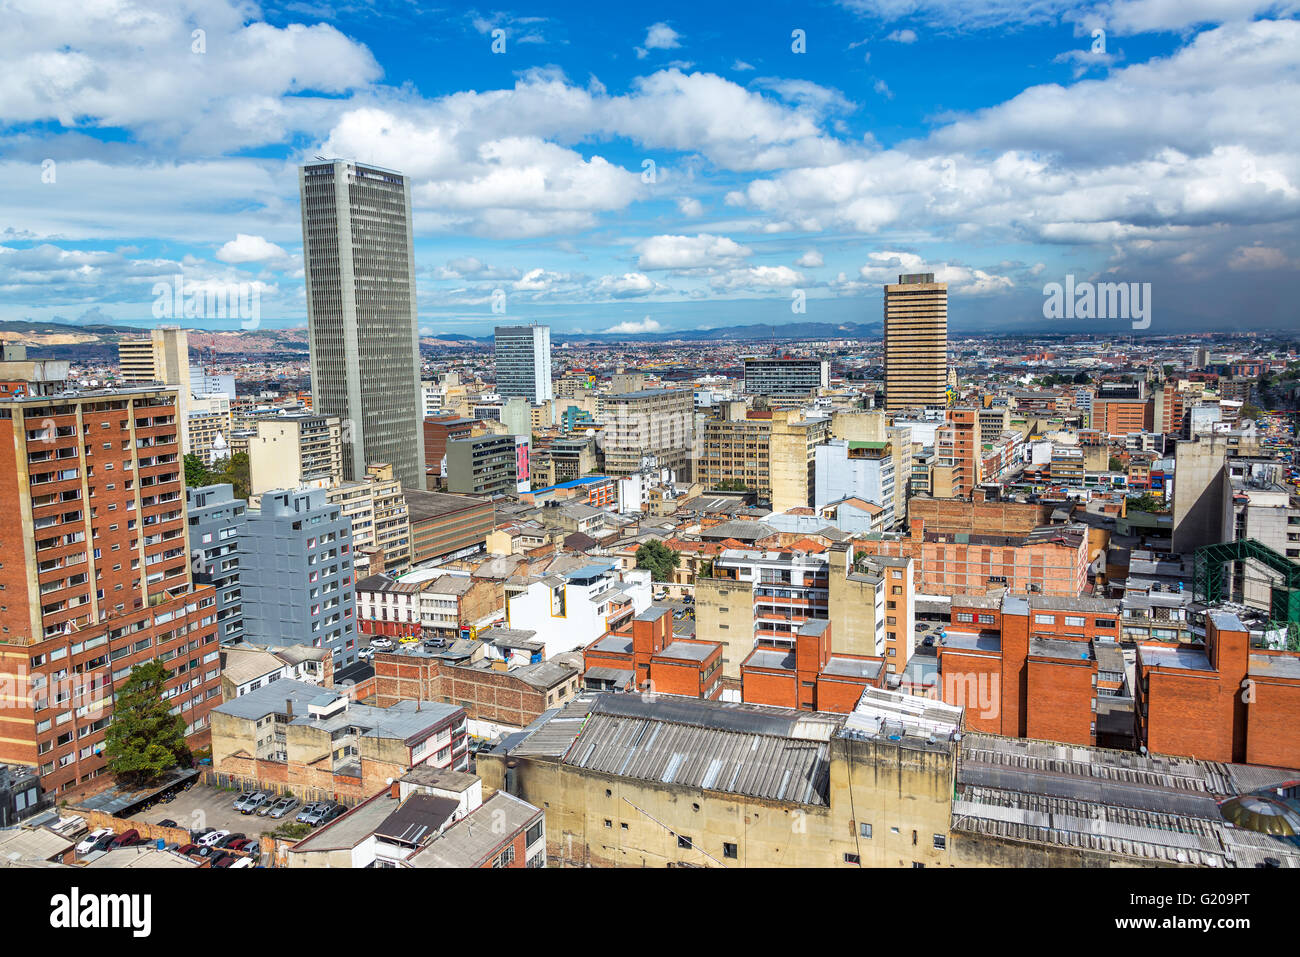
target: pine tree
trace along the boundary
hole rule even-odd
[[[135,667],[116,697],[111,723],[106,734],[105,747],[108,768],[116,777],[134,784],[151,784],[177,765],[189,753],[184,741],[185,722],[181,716],[171,714],[161,691],[169,673],[160,659]]]

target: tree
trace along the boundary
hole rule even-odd
[[[169,674],[161,659],[134,667],[117,696],[105,741],[105,753],[109,770],[117,778],[136,785],[149,785],[190,756],[184,740],[185,722],[181,716],[172,714],[162,694],[163,686]]]
[[[742,479],[725,479],[714,485],[715,491],[728,491],[743,492],[748,491],[748,487]]]
[[[1127,499],[1127,511],[1138,511],[1154,513],[1166,511],[1166,507],[1162,501],[1147,493]]]
[[[251,476],[249,456],[247,452],[240,452],[216,462],[210,475],[211,483],[227,483],[233,485],[233,493],[236,498],[247,499],[251,497]]]
[[[188,488],[197,488],[212,484],[212,477],[198,455],[191,453],[184,455],[185,483]]]
[[[1072,380],[1074,384],[1088,384],[1091,380],[1088,374],[1084,371],[1080,371],[1074,376]]]
[[[671,581],[673,570],[678,567],[680,560],[678,553],[658,541],[650,541],[641,545],[636,552],[636,567],[648,569],[652,572],[652,580],[658,582]]]
[[[1108,471],[1123,471],[1123,463],[1117,456],[1110,456],[1108,464]]]

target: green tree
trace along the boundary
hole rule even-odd
[[[233,493],[236,498],[247,499],[251,497],[251,477],[249,455],[245,452],[240,452],[215,463],[210,477],[212,483],[227,483],[233,485]]]
[[[671,581],[673,570],[677,568],[680,562],[679,554],[658,541],[650,541],[641,545],[636,552],[636,567],[650,570],[652,574],[652,580],[658,582]]]
[[[748,487],[742,479],[725,479],[714,485],[715,491],[728,491],[743,492],[748,491]]]
[[[1123,471],[1123,463],[1117,456],[1110,456],[1108,464],[1108,471]]]
[[[212,477],[198,455],[192,453],[184,455],[185,485],[190,488],[198,488],[211,484]]]
[[[151,784],[180,762],[189,760],[190,755],[184,740],[185,721],[181,716],[172,714],[161,692],[169,673],[159,658],[135,667],[116,696],[111,723],[106,733],[105,750],[109,771],[117,778],[136,785]]]
[[[1127,499],[1127,510],[1155,513],[1166,511],[1166,506],[1161,500],[1147,493]]]

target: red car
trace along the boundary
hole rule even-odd
[[[116,837],[110,844],[110,849],[114,849],[133,846],[142,842],[139,833],[136,829],[129,829]]]
[[[177,848],[177,853],[186,856],[194,856],[200,849],[198,845],[192,843],[188,843]]]
[[[252,839],[243,838],[237,839],[225,845],[225,849],[231,851],[243,851],[249,844],[254,843],[250,840]]]

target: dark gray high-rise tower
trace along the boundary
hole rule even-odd
[[[425,476],[410,191],[404,174],[343,159],[307,164],[299,171],[314,413],[339,416],[343,421],[343,466],[346,479],[363,480],[367,464],[389,463],[405,488],[425,489]]]

